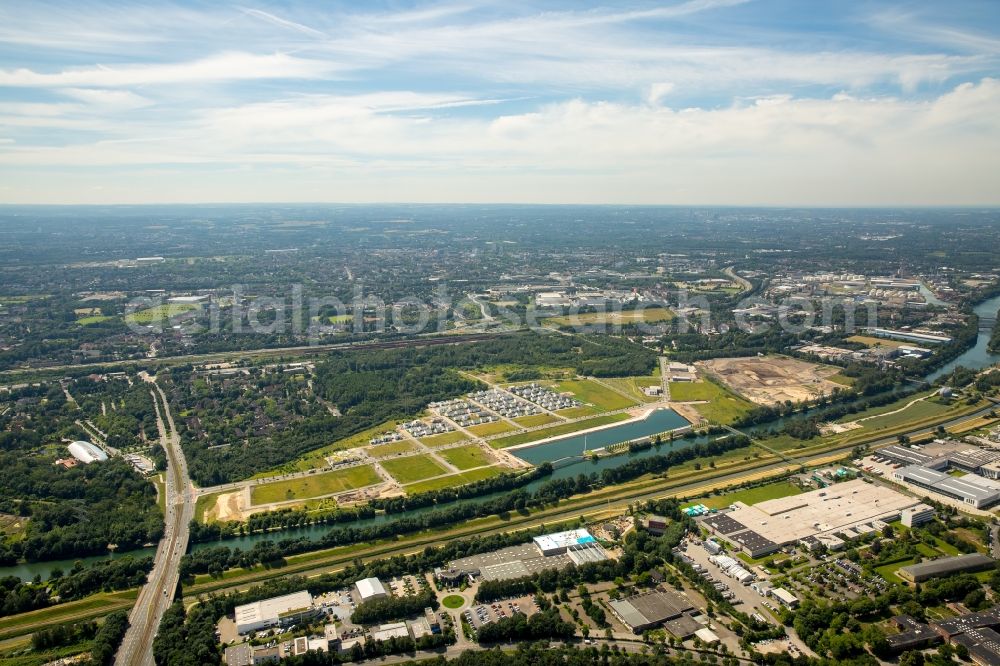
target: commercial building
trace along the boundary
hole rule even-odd
[[[904,526],[912,528],[932,521],[935,516],[935,510],[931,507],[925,504],[918,504],[917,506],[904,509],[901,513],[901,521]]]
[[[694,608],[684,597],[672,592],[655,591],[632,596],[621,600],[610,600],[608,605],[615,617],[635,634],[640,634],[644,631],[680,617]]]
[[[912,465],[893,471],[893,480],[910,484],[957,500],[976,509],[985,509],[1000,501],[1000,489],[996,488],[991,480],[971,474],[964,477],[955,477],[923,466]]]
[[[545,556],[557,555],[566,553],[570,547],[575,545],[592,543],[596,541],[592,535],[585,529],[576,529],[567,531],[534,537],[533,541],[541,554]]]
[[[268,599],[236,607],[234,612],[237,633],[243,634],[273,626],[285,626],[293,624],[314,613],[312,597],[307,590]]]
[[[870,328],[869,333],[875,337],[897,339],[916,343],[937,344],[951,343],[952,337],[935,333],[925,333],[914,331],[908,331],[880,328]]]
[[[75,441],[67,446],[69,453],[77,460],[85,464],[89,464],[93,462],[105,461],[109,458],[106,453],[98,447],[91,443],[86,441]]]
[[[709,530],[755,558],[772,553],[787,545],[803,542],[810,546],[816,540],[837,534],[848,536],[873,531],[878,525],[898,519],[902,510],[920,504],[917,500],[892,489],[855,479],[797,495],[765,501],[751,506],[736,501],[732,510],[702,518],[701,523]]]
[[[891,621],[899,629],[899,633],[888,635],[886,639],[892,651],[898,653],[908,650],[919,650],[935,644],[941,642],[942,638],[939,633],[926,624],[909,615],[894,616]]]
[[[973,629],[953,637],[950,643],[962,645],[966,647],[973,662],[980,666],[1000,666],[1000,635],[993,628],[986,627]]]
[[[934,578],[959,573],[968,573],[988,570],[995,567],[996,561],[992,558],[979,553],[941,558],[900,568],[896,573],[902,578],[914,583],[919,583]]]
[[[383,585],[378,578],[372,577],[366,579],[360,580],[355,583],[355,588],[361,602],[377,599],[383,599],[389,597]]]
[[[377,628],[370,631],[371,640],[380,641],[388,640],[392,638],[410,638],[409,630],[405,622],[394,623],[381,625]]]
[[[224,660],[227,666],[251,666],[253,663],[253,647],[247,642],[227,647],[224,653]]]
[[[769,590],[769,595],[776,599],[786,607],[794,609],[799,605],[799,599],[790,592],[784,588],[777,587]]]

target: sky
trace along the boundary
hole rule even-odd
[[[579,1],[302,2],[120,3],[0,0],[0,203],[427,202],[818,206],[1000,206],[1000,1],[919,2],[762,0]]]

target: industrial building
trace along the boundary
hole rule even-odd
[[[888,635],[886,639],[892,651],[898,653],[908,650],[916,650],[923,649],[942,640],[940,634],[929,626],[908,615],[894,616],[891,621],[899,629],[899,633]]]
[[[943,344],[953,341],[950,336],[943,335],[936,333],[926,333],[914,331],[908,331],[880,328],[871,328],[868,332],[875,337],[897,339],[916,343],[937,344]]]
[[[640,634],[644,631],[680,617],[694,608],[684,597],[672,592],[655,591],[632,596],[624,599],[608,601],[608,605],[614,615],[635,634]]]
[[[380,580],[375,577],[365,579],[355,582],[355,589],[359,597],[361,602],[377,599],[383,599],[389,596]]]
[[[702,518],[700,522],[709,530],[755,558],[775,552],[785,546],[802,542],[808,544],[841,533],[848,538],[876,530],[882,525],[898,518],[902,510],[920,504],[917,500],[892,489],[855,479],[802,494],[765,501],[751,506],[737,501],[732,510]]]
[[[997,666],[1000,662],[1000,635],[994,629],[987,627],[971,629],[952,638],[950,643],[963,645],[968,649],[970,658],[979,666]]]
[[[897,573],[900,577],[914,583],[919,583],[934,578],[959,573],[968,573],[988,570],[995,567],[996,561],[992,558],[980,553],[973,553],[959,556],[941,558],[900,568]]]
[[[892,618],[893,623],[900,629],[900,633],[887,636],[887,640],[893,651],[897,653],[909,650],[923,649],[939,643],[945,640],[954,645],[962,645],[966,647],[973,662],[981,666],[1000,666],[1000,635],[996,630],[1000,625],[1000,605],[987,610],[976,613],[970,613],[934,622],[929,625],[921,622],[910,616],[900,616]]]
[[[931,522],[935,516],[935,510],[930,506],[921,503],[913,507],[905,509],[901,512],[901,521],[903,525],[910,528]]]
[[[314,613],[312,597],[306,590],[235,607],[234,613],[237,633],[243,634],[273,626],[286,626],[294,623]]]
[[[596,541],[592,535],[585,529],[576,529],[567,531],[534,537],[533,541],[542,555],[547,556],[557,555],[566,553],[571,546],[592,543]]]
[[[792,609],[796,608],[799,604],[799,599],[790,592],[784,588],[777,587],[769,590],[769,595],[776,599],[785,606]]]
[[[977,509],[985,509],[1000,501],[1000,490],[993,481],[971,474],[961,477],[955,477],[929,468],[916,465],[912,465],[893,471],[893,480],[910,484],[960,501]]]
[[[581,529],[536,537],[531,544],[513,546],[452,561],[446,569],[435,570],[435,574],[442,583],[454,584],[470,577],[486,580],[508,580],[532,575],[548,569],[559,569],[574,565],[579,565],[607,560],[609,555],[587,530]]]
[[[69,453],[77,460],[84,464],[89,464],[93,462],[105,461],[109,458],[104,451],[90,442],[84,441],[75,441],[67,446]]]

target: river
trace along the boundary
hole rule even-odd
[[[961,366],[975,370],[981,369],[1000,362],[1000,353],[990,353],[987,348],[991,335],[991,331],[980,329],[974,346],[927,377],[929,382],[949,373],[957,367]],[[975,313],[982,319],[995,317],[1000,306],[1000,296],[996,296],[981,303],[974,308]]]

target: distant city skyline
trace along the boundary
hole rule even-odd
[[[443,2],[163,3],[0,3],[0,204],[339,202],[578,203],[756,206],[975,206],[1000,204],[1000,2],[804,2],[770,0],[676,0],[668,2]]]

